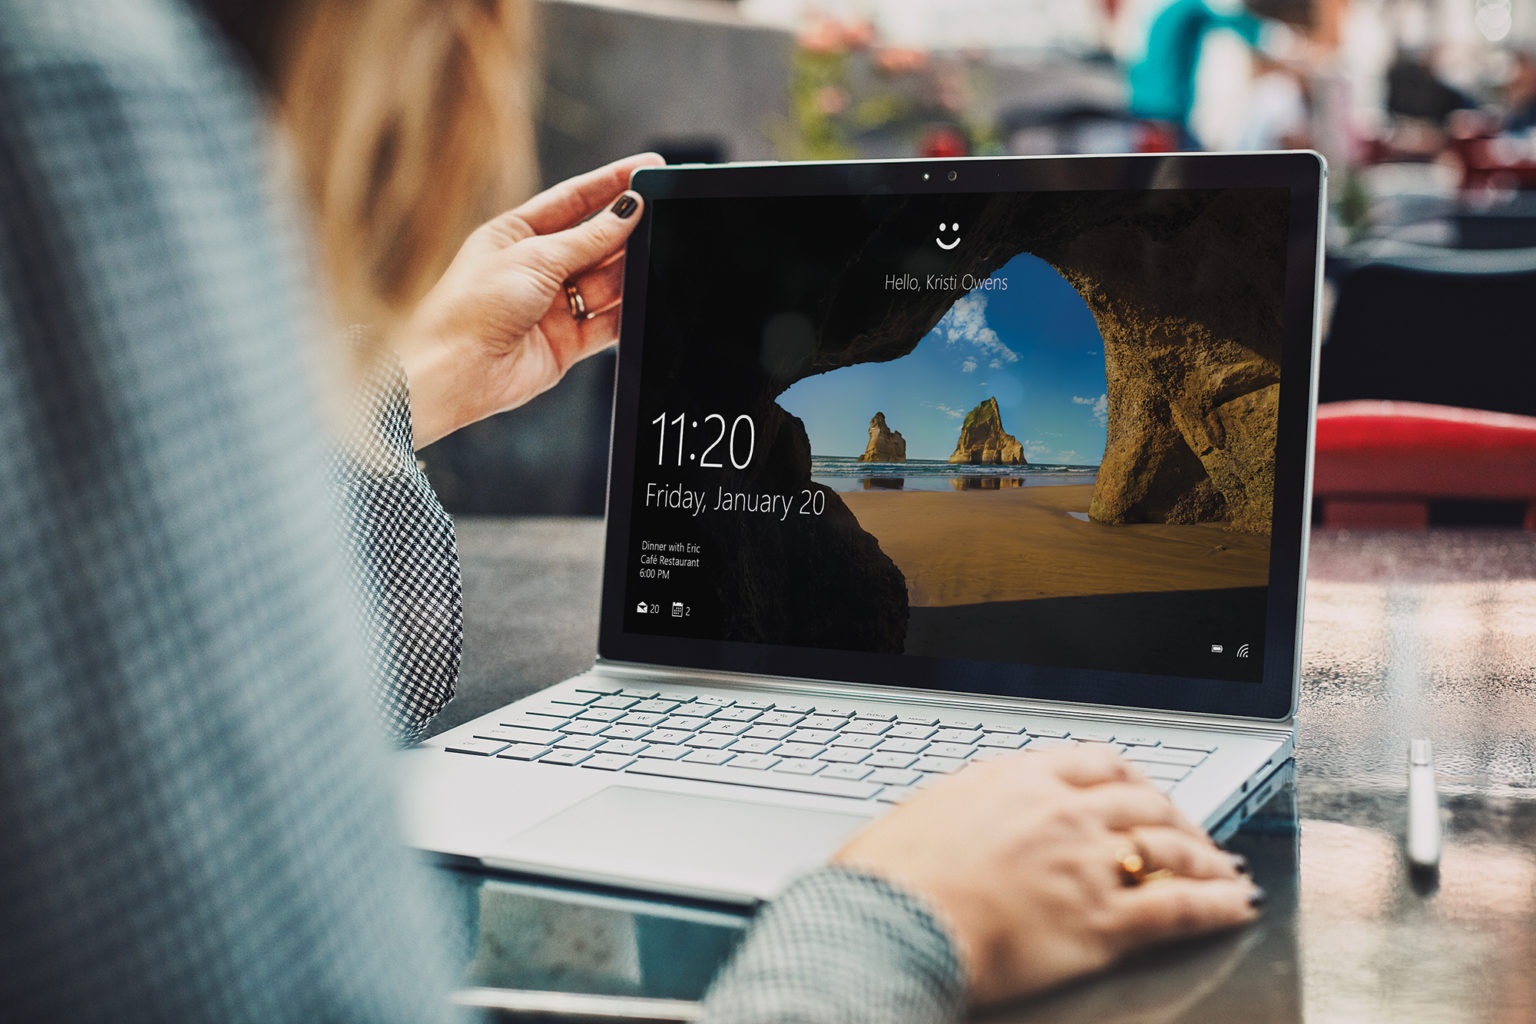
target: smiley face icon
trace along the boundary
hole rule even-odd
[[[942,249],[947,251],[952,250],[960,243],[960,237],[958,236],[959,226],[958,222],[951,223],[941,222],[939,225],[939,236],[935,240],[937,245]],[[956,233],[956,237],[951,242],[945,242],[942,236],[948,231],[952,231]]]

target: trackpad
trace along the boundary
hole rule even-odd
[[[565,871],[585,869],[604,876],[656,882],[667,886],[760,896],[771,895],[796,873],[824,862],[852,833],[871,820],[865,816],[786,807],[762,803],[686,795],[622,786],[612,786],[515,836],[507,852],[517,861],[546,864]]]

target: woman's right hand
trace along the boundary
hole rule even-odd
[[[925,901],[950,933],[966,976],[972,1002],[979,1005],[1037,992],[1108,965],[1138,947],[1241,925],[1254,919],[1263,894],[1240,873],[1241,860],[1223,852],[1126,761],[1105,748],[1069,748],[1043,753],[1020,753],[976,764],[922,791],[854,837],[833,861],[883,878]],[[1119,860],[1128,851],[1140,851],[1149,870],[1168,869],[1172,877],[1126,886]]]

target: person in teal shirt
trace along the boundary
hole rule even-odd
[[[1145,120],[1165,123],[1175,131],[1180,148],[1202,149],[1191,129],[1190,118],[1195,98],[1196,75],[1205,38],[1211,30],[1226,28],[1234,31],[1251,46],[1257,46],[1264,21],[1245,10],[1228,13],[1217,12],[1206,0],[1174,0],[1154,20],[1149,32],[1145,56],[1129,71],[1130,113]]]

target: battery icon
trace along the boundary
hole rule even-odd
[[[1209,651],[1213,654],[1220,654],[1224,653],[1224,646],[1221,644],[1212,644]]]

